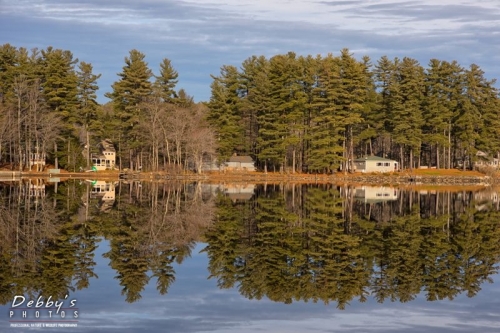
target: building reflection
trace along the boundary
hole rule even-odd
[[[99,199],[99,205],[100,211],[105,212],[109,212],[111,209],[115,201],[117,181],[93,180],[94,181],[86,180],[91,184],[90,197],[92,199]]]
[[[361,186],[359,187],[355,187],[355,191],[354,198],[365,203],[376,203],[386,201],[392,201],[398,199],[398,189],[390,187],[372,186]]]

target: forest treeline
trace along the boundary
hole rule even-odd
[[[367,55],[358,60],[346,49],[342,49],[339,56],[298,56],[293,52],[277,55],[270,58],[253,56],[245,60],[239,68],[227,65],[222,67],[219,75],[212,78],[209,121],[217,128],[220,145],[219,152],[224,158],[235,152],[255,156],[260,167],[319,173],[330,172],[341,167],[352,171],[354,158],[369,155],[387,157],[399,161],[402,168],[411,168],[425,165],[439,168],[472,167],[479,149],[492,157],[500,152],[500,110],[498,90],[494,80],[488,80],[479,66],[472,64],[466,69],[454,61],[431,59],[426,69],[416,60],[408,57],[390,59],[384,55],[374,65]]]
[[[117,165],[121,168],[152,170],[190,169],[199,172],[206,161],[221,163],[235,153],[253,156],[261,170],[267,169],[319,173],[327,173],[338,169],[353,170],[353,159],[366,155],[376,155],[396,159],[404,169],[427,165],[439,168],[472,167],[478,149],[494,157],[500,150],[500,112],[498,91],[493,80],[488,80],[480,67],[474,64],[465,69],[455,61],[431,60],[426,69],[414,59],[381,57],[374,65],[367,55],[358,60],[345,48],[336,56],[298,56],[292,52],[271,57],[251,56],[239,67],[223,65],[219,75],[213,76],[210,101],[195,104],[193,98],[177,86],[179,75],[168,58],[164,58],[154,74],[140,51],[131,50],[110,92],[104,95],[111,101],[101,106],[97,101],[99,74],[94,73],[92,64],[74,58],[71,51],[51,48],[27,50],[4,43],[0,48],[0,162],[22,170],[30,167],[33,156],[45,157],[47,162],[71,170],[91,165],[90,154],[99,152],[98,143],[105,139],[113,140],[117,153]]]
[[[215,154],[215,137],[206,120],[207,108],[203,103],[194,103],[193,98],[182,89],[176,89],[178,74],[168,58],[162,59],[156,76],[148,66],[144,54],[136,50],[131,50],[125,61],[122,72],[118,73],[118,80],[112,84],[112,91],[104,95],[111,101],[101,106],[97,101],[98,81],[100,74],[95,74],[92,65],[74,58],[70,51],[49,47],[44,50],[19,48],[7,44],[0,46],[0,161],[22,170],[30,167],[33,156],[43,156],[51,164],[70,170],[91,166],[90,155],[99,153],[98,143],[108,138],[113,142],[117,153],[117,165],[121,168],[150,170],[187,168],[189,161],[189,167],[200,171],[202,157]]]

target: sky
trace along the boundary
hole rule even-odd
[[[124,64],[124,59],[133,48],[144,53],[150,68],[157,74],[161,60],[168,57],[179,74],[178,89],[182,88],[197,101],[207,101],[210,97],[211,75],[219,75],[221,65],[240,66],[243,61],[253,55],[264,55],[268,57],[293,51],[299,55],[338,54],[341,49],[347,48],[358,58],[368,54],[374,63],[382,56],[415,58],[425,67],[432,58],[449,61],[456,60],[465,68],[473,63],[479,65],[485,72],[488,79],[500,77],[500,0],[247,0],[0,0],[0,44],[9,43],[13,46],[44,49],[50,46],[71,51],[76,59],[93,64],[95,73],[102,74],[99,84],[99,103],[108,102],[103,93],[109,92]]]

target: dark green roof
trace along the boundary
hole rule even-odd
[[[364,157],[355,159],[354,161],[356,162],[369,161],[389,161],[396,162],[395,160],[387,159],[382,157],[376,156],[366,156]]]

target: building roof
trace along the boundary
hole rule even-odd
[[[100,144],[102,150],[105,151],[115,152],[115,149],[113,143],[110,139],[104,139]]]
[[[229,158],[229,162],[233,162],[248,163],[254,163],[254,160],[249,156],[232,156]]]
[[[355,159],[354,161],[356,162],[371,161],[387,161],[396,162],[395,160],[383,158],[384,157],[374,156],[366,156],[364,157]]]

